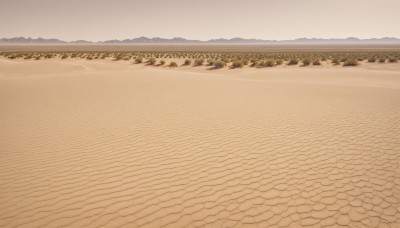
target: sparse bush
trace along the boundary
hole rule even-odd
[[[214,63],[214,67],[217,69],[223,68],[225,66],[225,62],[218,60],[220,61],[217,61]]]
[[[386,62],[386,58],[380,58],[379,61],[379,63],[385,63]]]
[[[311,64],[311,60],[309,59],[304,59],[303,61],[302,59],[303,66],[309,66]]]
[[[156,59],[152,57],[148,59],[147,62],[148,65],[154,65],[156,63]]]
[[[186,59],[184,63],[184,65],[191,65],[192,61],[190,59]]]
[[[372,57],[368,59],[368,63],[369,62],[371,63],[376,62],[376,58],[374,57]]]
[[[311,63],[314,65],[321,65],[320,61],[317,59],[316,59]]]
[[[168,66],[173,67],[177,67],[178,66],[176,62],[170,62],[170,65]]]
[[[160,65],[165,65],[166,62],[163,60],[161,60],[160,63]]]
[[[343,66],[357,66],[358,65],[358,61],[355,59],[348,59],[350,60],[346,60],[346,62],[344,62]]]
[[[242,61],[244,65],[248,65],[248,61],[249,63],[248,59],[243,59],[240,61]]]
[[[252,59],[250,61],[251,63],[250,67],[256,67],[258,65],[258,61],[256,59]]]
[[[275,61],[273,60],[266,60],[264,64],[265,67],[273,67],[275,65]]]
[[[394,63],[398,62],[398,59],[395,57],[389,57],[389,61],[390,63]]]
[[[212,66],[214,64],[214,60],[212,59],[207,59],[207,62],[209,66]]]
[[[62,55],[61,59],[65,59],[68,58],[68,55],[64,54],[65,55]]]
[[[203,65],[204,61],[204,59],[200,58],[198,60],[197,58],[194,62],[195,67],[196,66],[200,66]]]
[[[141,57],[136,57],[135,59],[135,63],[138,64],[142,63],[143,62],[143,58]]]
[[[282,65],[283,63],[284,62],[280,59],[279,59],[277,60],[276,61],[276,65]]]
[[[243,63],[241,60],[237,60],[239,61],[235,61],[232,63],[232,67],[235,68],[242,68],[244,64]]]
[[[226,64],[227,64],[231,61],[227,58],[225,58],[221,60]]]
[[[340,65],[340,64],[339,60],[335,58],[335,59],[332,60],[332,64],[335,65]]]
[[[297,65],[298,64],[298,60],[296,59],[290,59],[288,63],[288,65]]]

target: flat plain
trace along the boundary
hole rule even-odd
[[[305,67],[284,65],[260,69],[248,66],[238,69],[207,70],[206,66],[181,66],[184,59],[177,59],[179,67],[156,66],[106,59],[63,59],[59,57],[37,60],[0,58],[0,227],[400,227],[400,63],[368,63],[366,59],[356,67],[331,66],[327,64]],[[29,51],[54,51],[61,48],[52,46],[30,47]],[[17,52],[27,47],[2,46],[0,50]],[[377,52],[369,47],[360,47],[363,52]],[[78,51],[68,46],[63,51]],[[314,52],[326,51],[323,46]],[[188,47],[173,47],[182,51]],[[95,51],[105,51],[103,46]],[[131,47],[119,47],[127,51]],[[361,49],[351,49],[358,53]]]

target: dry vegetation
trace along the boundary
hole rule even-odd
[[[315,51],[306,52],[302,51],[272,52],[252,52],[194,51],[65,51],[61,52],[35,51],[23,51],[1,52],[0,56],[10,59],[41,60],[56,58],[63,59],[85,59],[89,60],[106,59],[116,61],[129,61],[136,64],[143,64],[170,67],[178,67],[179,61],[182,66],[204,66],[213,69],[220,69],[226,66],[232,69],[247,67],[251,67],[260,68],[281,66],[279,65],[310,67],[317,67],[322,65],[337,66],[357,66],[361,63],[370,64],[384,64],[397,63],[400,56],[400,51],[396,50],[383,50],[378,51],[352,51],[348,50],[332,51]]]

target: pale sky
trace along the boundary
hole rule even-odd
[[[56,38],[68,41],[82,39],[96,41],[115,39],[128,39],[142,36],[170,38],[175,37],[204,40],[219,38],[231,38],[235,37],[285,40],[305,37],[310,38],[339,38],[354,37],[363,38],[400,37],[400,0],[218,0],[89,0],[0,0],[0,38],[7,38],[19,36],[31,37]]]

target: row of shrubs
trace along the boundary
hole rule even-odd
[[[226,62],[232,62],[238,60],[248,60],[255,59],[260,61],[269,59],[276,60],[280,59],[286,61],[293,59],[318,59],[322,61],[337,59],[341,60],[343,63],[342,59],[356,59],[360,61],[368,60],[370,62],[388,60],[389,62],[393,59],[400,59],[400,52],[388,50],[389,51],[373,52],[356,52],[352,51],[346,52],[298,52],[300,53],[292,52],[266,52],[262,53],[256,52],[241,52],[237,53],[231,52],[194,52],[188,51],[180,52],[176,51],[154,52],[149,51],[145,52],[121,52],[99,51],[86,51],[64,52],[6,52],[0,53],[0,55],[12,58],[33,58],[39,56],[43,58],[47,58],[60,57],[64,59],[69,58],[85,58],[100,59],[111,58],[114,60],[130,60],[139,57],[146,59],[148,59],[152,57],[158,59],[168,59],[172,58],[177,59],[211,59],[220,60]]]
[[[299,53],[284,53],[280,52],[270,53],[257,53],[209,52],[192,52],[188,51],[184,52],[173,51],[157,52],[117,52],[79,51],[77,52],[6,52],[0,53],[0,55],[12,59],[19,58],[41,60],[39,59],[59,58],[63,59],[72,58],[81,58],[89,60],[98,59],[111,59],[117,62],[121,60],[128,61],[133,59],[136,64],[145,62],[150,65],[156,65],[157,59],[164,58],[185,59],[183,65],[187,66],[191,65],[196,66],[207,65],[216,68],[222,68],[228,65],[233,68],[240,68],[246,65],[253,67],[273,67],[281,64],[306,66],[315,65],[321,65],[321,62],[329,62],[334,65],[355,66],[361,61],[365,61],[369,63],[393,63],[397,62],[400,57],[400,52],[394,51],[372,52],[321,52]],[[166,65],[165,60],[160,60],[157,65]],[[171,62],[169,66],[177,66],[176,62]]]
[[[250,60],[251,64],[250,67],[259,67],[257,68],[266,67],[272,67],[284,64],[282,60],[270,60],[262,61]],[[207,66],[212,66],[218,69],[225,67],[229,63],[219,60],[207,59]],[[301,61],[301,66],[305,66],[316,65],[316,66],[321,65],[321,61],[317,59],[315,60],[305,59]],[[250,62],[247,60],[237,60],[231,63],[231,68],[242,68]],[[343,62],[343,66],[355,66],[359,65],[358,59],[348,59]],[[194,66],[200,66],[204,65],[205,61],[204,59],[195,59],[193,65]],[[287,63],[287,65],[299,65],[300,60],[294,59],[290,59]],[[145,62],[149,65],[155,65],[157,61],[155,58],[150,58]],[[192,65],[192,61],[190,59],[186,59],[183,64],[183,66],[188,66]],[[138,64],[143,63],[143,58],[138,56],[135,60],[135,63]],[[341,63],[339,60],[335,59],[331,61],[333,65],[340,65]],[[172,61],[169,66],[172,67],[177,67],[177,63]],[[161,66],[166,64],[165,60],[160,60],[159,64],[157,64]]]

